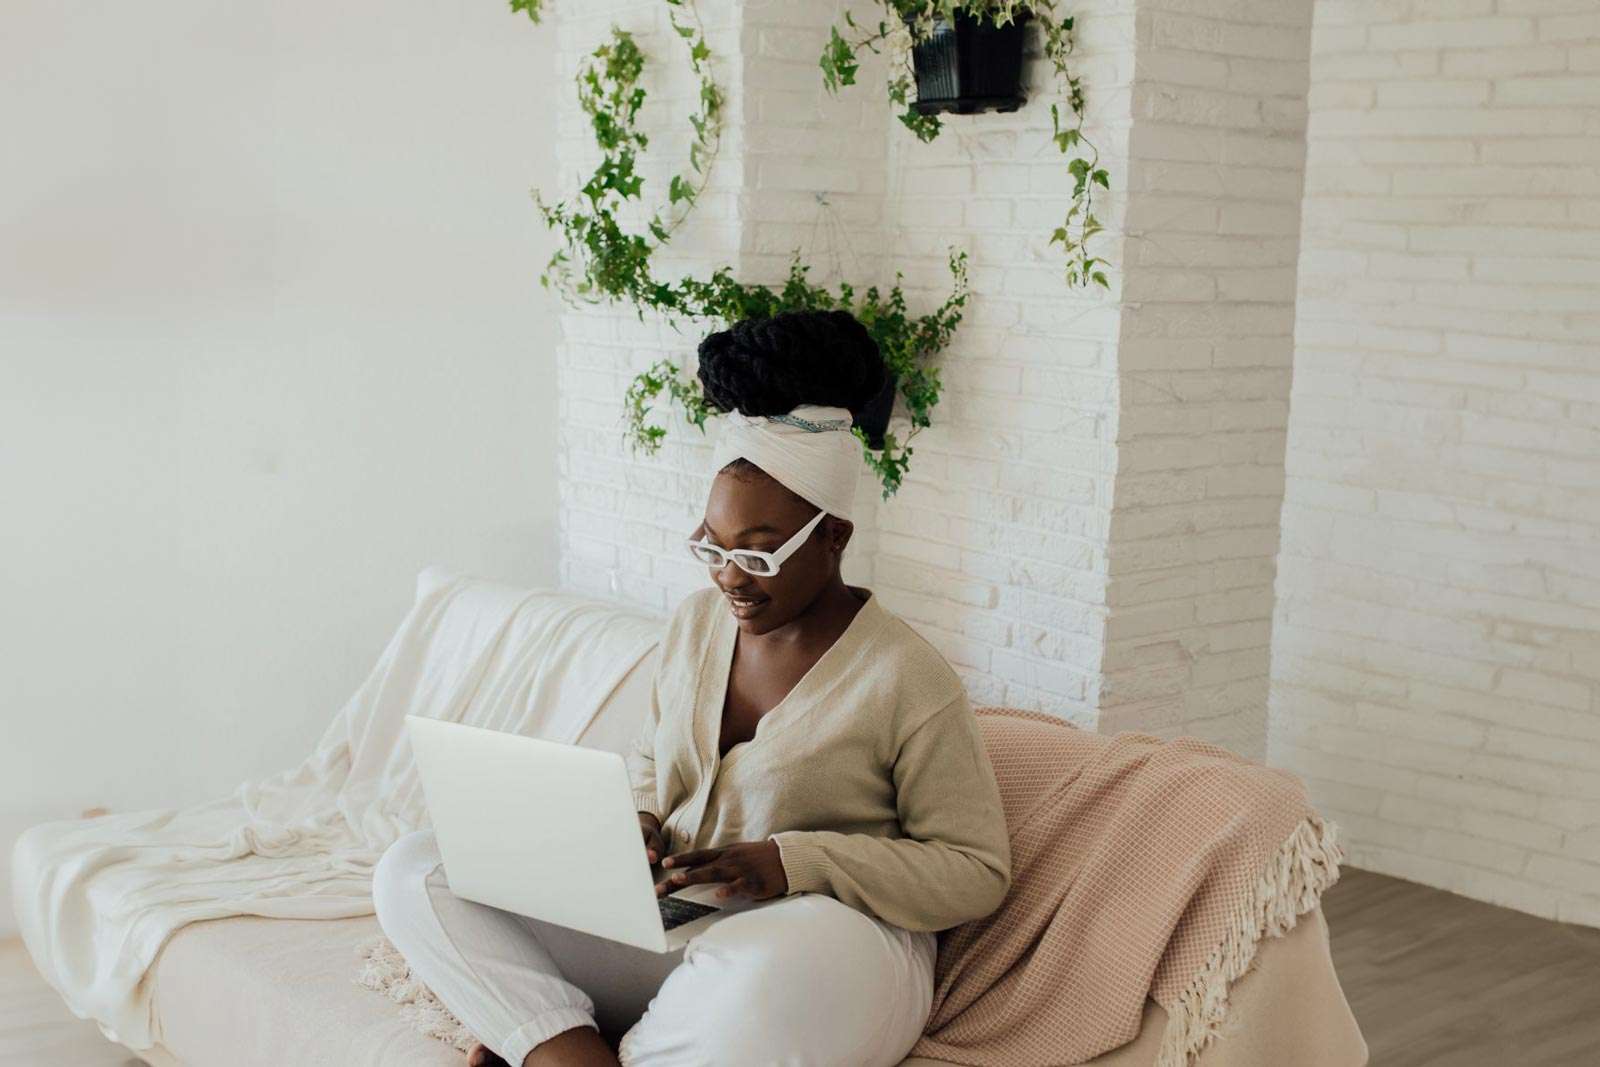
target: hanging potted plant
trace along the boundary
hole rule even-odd
[[[1016,110],[1025,100],[1020,88],[1023,35],[1030,19],[1040,27],[1043,57],[1051,64],[1062,99],[1050,104],[1053,143],[1067,159],[1074,184],[1060,224],[1051,231],[1050,244],[1060,244],[1066,257],[1064,279],[1072,286],[1095,284],[1109,288],[1102,258],[1090,251],[1090,242],[1103,228],[1093,209],[1094,187],[1110,189],[1109,172],[1100,166],[1098,150],[1084,135],[1085,93],[1082,79],[1071,71],[1068,61],[1075,47],[1074,18],[1058,13],[1063,0],[876,0],[885,15],[874,28],[858,23],[850,11],[843,13],[847,35],[835,24],[819,61],[825,87],[832,92],[854,83],[862,52],[878,53],[883,45],[893,53],[887,88],[890,101],[903,109],[898,118],[922,142],[935,140],[942,128],[939,111]]]
[[[1022,88],[1023,53],[1026,24],[1032,12],[1020,9],[1009,23],[999,24],[977,18],[961,7],[954,10],[952,19],[936,18],[929,36],[914,43],[912,51],[917,98],[911,106],[921,116],[941,112],[968,114],[986,111],[1014,112],[1027,101]],[[914,33],[917,24],[914,17],[902,17],[908,29]]]

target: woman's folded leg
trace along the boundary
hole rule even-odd
[[[921,1033],[931,1007],[935,936],[902,930],[821,894],[801,894],[722,918],[675,953],[651,953],[458,898],[450,892],[431,831],[400,838],[385,854],[374,874],[374,900],[380,924],[421,979],[482,1043],[515,1066],[537,1045],[578,1025],[621,1034],[619,1057],[624,1067],[702,1067],[706,1064],[883,1067],[897,1065]]]
[[[461,899],[450,892],[432,831],[419,831],[398,839],[384,854],[374,873],[374,904],[381,927],[407,960],[413,971],[481,1042],[512,1065],[520,1065],[532,1047],[578,1025],[597,1029],[594,1002],[582,988],[568,981],[528,921],[507,911]]]
[[[666,953],[657,953],[591,934],[529,918],[526,923],[538,934],[540,942],[568,980],[588,993],[594,1005],[594,1016],[602,1034],[614,1041],[641,1017],[664,980],[682,961],[684,948]]]

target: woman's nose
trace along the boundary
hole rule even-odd
[[[713,571],[714,581],[724,594],[734,594],[744,592],[750,589],[749,577],[745,571],[730,559],[724,563],[722,568]]]

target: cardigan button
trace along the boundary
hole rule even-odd
[[[690,833],[686,830],[679,830],[679,838],[681,842],[686,843],[690,842]]]

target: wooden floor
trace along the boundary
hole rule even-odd
[[[1323,898],[1336,971],[1369,1046],[1372,1067],[1600,1067],[1600,929],[1555,923],[1394,878],[1348,868]]]
[[[1371,1050],[1371,1067],[1600,1067],[1600,930],[1554,923],[1393,878],[1348,868],[1323,899],[1338,975]],[[0,943],[0,1067],[135,1067],[138,1061],[100,1036],[94,1024],[74,1018],[38,977],[18,941]]]

